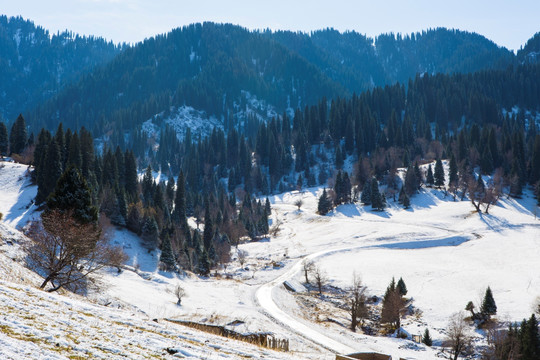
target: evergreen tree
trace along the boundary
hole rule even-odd
[[[378,211],[380,211],[384,210],[385,206],[386,206],[384,196],[379,192],[378,181],[374,177],[371,181],[371,202],[372,208]]]
[[[70,139],[68,152],[66,164],[69,165],[67,166],[72,165],[76,168],[80,170],[82,166],[82,160],[80,148],[79,138],[77,134],[78,133],[76,133],[72,135]]]
[[[531,160],[531,164],[530,183],[534,185],[535,184],[540,181],[540,134],[535,135],[535,139],[533,147]],[[0,140],[1,138],[1,125],[0,127]],[[1,139],[0,144],[1,146]],[[1,153],[1,148],[0,151]]]
[[[204,226],[203,237],[203,245],[205,250],[208,252],[212,244],[212,239],[214,235],[213,221],[212,220],[209,208],[209,203],[208,199],[206,199],[205,204]]]
[[[416,186],[415,191],[419,189],[420,189],[421,184],[422,182],[422,178],[420,170],[420,168],[417,162],[415,162],[414,169],[414,173],[416,182]]]
[[[400,278],[397,283],[396,287],[398,290],[401,296],[405,296],[407,293],[408,292],[405,283],[401,277]]]
[[[436,161],[434,173],[434,177],[435,183],[434,181],[435,186],[439,187],[444,186],[445,178],[444,171],[441,159],[439,157]]]
[[[160,257],[160,261],[163,265],[164,269],[167,271],[177,271],[178,269],[171,245],[170,239],[168,234],[165,234],[165,236],[162,243],[162,251]]]
[[[365,183],[362,190],[361,199],[362,204],[366,205],[370,205],[372,204],[371,189],[371,180],[368,179]]]
[[[0,157],[6,156],[8,153],[9,146],[9,142],[7,128],[5,124],[5,123],[0,121]]]
[[[210,262],[208,253],[205,248],[202,253],[199,260],[198,268],[198,272],[202,275],[206,276],[209,274],[210,270]]]
[[[10,134],[10,153],[21,154],[24,150],[26,148],[27,142],[28,137],[26,123],[21,113],[12,126]]]
[[[405,209],[409,209],[410,207],[410,200],[409,196],[405,193],[404,192],[403,197],[402,203]]]
[[[431,164],[429,164],[426,177],[426,184],[429,188],[430,187],[434,185],[434,178],[432,170]]]
[[[518,335],[520,342],[520,346],[521,360],[536,360],[540,358],[540,334],[539,329],[538,322],[534,314],[532,314],[529,320],[523,320],[523,321],[519,330]]]
[[[323,193],[322,194],[319,198],[318,205],[318,211],[317,211],[319,215],[326,215],[331,209],[331,203],[326,191],[326,189],[323,189]]]
[[[145,218],[143,226],[141,232],[141,237],[146,244],[150,249],[154,249],[157,247],[159,238],[159,228],[155,219],[153,216]]]
[[[63,211],[72,211],[72,216],[78,221],[83,224],[97,222],[98,216],[98,209],[92,203],[92,198],[91,191],[86,182],[86,181],[75,167],[69,166],[59,179],[53,193],[47,198],[47,206],[49,210],[56,209]]]
[[[137,166],[135,157],[133,151],[129,150],[124,153],[124,166],[125,180],[124,178],[126,194],[129,200],[133,201],[137,198],[138,188],[138,183]]]
[[[185,182],[183,172],[181,171],[178,177],[177,181],[175,199],[175,203],[174,214],[173,219],[180,225],[185,227],[187,224],[186,203],[185,192]]]
[[[52,139],[46,150],[46,154],[40,166],[41,170],[38,174],[37,185],[38,183],[38,191],[36,197],[36,203],[40,204],[46,200],[49,195],[55,188],[57,182],[63,172],[62,167],[60,151],[58,145],[54,139]]]
[[[424,333],[422,337],[422,343],[423,343],[427,346],[432,346],[433,343],[428,329],[426,328]]]
[[[408,195],[413,195],[418,189],[418,181],[416,169],[410,166],[407,170],[405,176],[403,188],[404,188],[404,192]]]
[[[153,197],[154,193],[154,181],[152,173],[152,169],[150,165],[148,165],[148,166],[143,177],[142,186],[142,191],[143,195],[144,203],[146,207],[152,206]]]
[[[336,169],[340,169],[342,168],[344,163],[343,159],[343,155],[341,150],[341,146],[338,144],[336,145],[335,156],[335,163]]]
[[[489,316],[491,315],[495,315],[497,311],[497,307],[491,290],[489,286],[487,287],[485,294],[482,304],[481,309],[482,314]]]
[[[458,170],[456,162],[456,160],[453,154],[452,154],[450,159],[449,166],[449,183],[457,184],[458,180]]]

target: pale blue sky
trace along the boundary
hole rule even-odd
[[[115,42],[136,42],[179,26],[202,21],[226,22],[241,25],[251,29],[261,29],[265,28],[309,31],[329,27],[342,31],[353,30],[371,37],[385,32],[409,33],[441,26],[476,32],[511,50],[517,50],[533,35],[540,30],[540,0],[385,0],[359,1],[342,0],[312,1],[278,0],[269,1],[245,0],[191,0],[11,0],[1,0],[0,12],[9,16],[20,15],[53,32],[68,29],[81,34],[102,36]]]

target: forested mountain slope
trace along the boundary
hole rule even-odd
[[[78,82],[73,83],[57,96],[31,113],[28,119],[33,128],[45,122],[47,128],[54,129],[61,119],[67,127],[86,126],[98,136],[110,130],[131,131],[153,116],[163,112],[167,116],[172,107],[188,106],[218,118],[227,129],[246,117],[246,113],[236,116],[254,99],[275,109],[269,117],[262,113],[262,121],[288,110],[290,115],[294,109],[314,104],[322,98],[328,99],[350,95],[398,81],[405,82],[417,73],[456,72],[470,72],[483,69],[503,68],[516,62],[512,53],[477,34],[444,29],[436,29],[409,36],[382,35],[374,40],[354,32],[342,33],[329,29],[308,34],[287,32],[258,32],[227,24],[204,23],[187,26],[147,40],[123,52],[110,63],[85,76]]]
[[[54,95],[67,83],[75,80],[83,73],[91,71],[96,65],[101,64],[111,59],[120,52],[121,48],[101,38],[84,37],[68,32],[51,34],[46,30],[30,21],[19,18],[0,16],[0,117],[10,121],[14,120],[18,114],[31,108]]]

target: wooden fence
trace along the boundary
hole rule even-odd
[[[336,355],[336,360],[392,360],[392,356],[390,355],[383,354],[377,353],[354,353],[356,354],[342,355]],[[399,360],[403,360],[405,359],[401,359]]]
[[[273,334],[269,333],[261,333],[243,334],[227,329],[223,326],[205,324],[189,321],[169,319],[166,319],[167,321],[185,326],[209,333],[253,344],[275,350],[284,351],[289,351],[289,339],[281,339],[275,338]]]

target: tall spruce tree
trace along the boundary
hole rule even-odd
[[[54,189],[58,180],[63,173],[60,150],[54,137],[50,142],[46,149],[46,153],[40,165],[40,171],[37,179],[38,191],[36,197],[36,203],[39,204],[43,203]]]
[[[537,134],[535,137],[532,153],[531,162],[530,183],[534,185],[540,181],[540,134]]]
[[[371,192],[371,181],[369,178],[365,183],[362,190],[361,199],[362,204],[367,205],[371,205],[372,201]]]
[[[433,343],[428,329],[426,328],[424,333],[422,337],[422,343],[423,343],[427,346],[432,346]]]
[[[137,165],[135,157],[133,151],[129,150],[124,153],[124,162],[125,182],[125,186],[126,194],[129,200],[134,202],[137,197],[138,191],[138,184]]]
[[[426,177],[426,186],[430,187],[434,185],[434,183],[435,183],[432,169],[431,164],[429,164]]]
[[[28,138],[26,123],[21,113],[12,126],[10,134],[10,153],[21,154],[26,147]]]
[[[434,178],[435,182],[434,181],[435,186],[439,187],[444,186],[445,180],[444,170],[443,167],[442,162],[440,158],[437,158],[435,166],[434,174]]]
[[[59,179],[53,193],[47,198],[47,205],[48,209],[56,209],[62,211],[67,211],[72,212],[73,217],[82,224],[97,222],[98,216],[98,208],[92,204],[92,193],[85,180],[77,169],[73,166],[69,166]]]
[[[210,212],[209,202],[208,199],[205,199],[205,206],[204,223],[203,240],[203,244],[205,251],[209,251],[212,244],[212,240],[214,235],[214,230],[212,218]]]
[[[326,189],[323,189],[323,192],[319,198],[318,203],[318,214],[323,216],[327,214],[331,209],[331,202],[327,194]]]
[[[458,169],[457,165],[456,160],[453,154],[452,154],[450,159],[449,166],[449,183],[452,184],[457,184],[459,178],[458,177]]]
[[[175,203],[174,213],[173,218],[176,223],[182,226],[186,227],[187,223],[186,205],[185,190],[185,182],[183,172],[181,171],[178,177],[176,186]]]
[[[401,277],[400,278],[396,285],[396,287],[399,292],[401,296],[405,296],[406,295],[408,291],[406,286],[405,283]]]
[[[174,256],[169,236],[166,232],[162,244],[162,251],[160,255],[160,261],[163,267],[167,271],[177,271],[178,267]]]
[[[379,211],[380,211],[384,210],[385,206],[386,206],[384,196],[380,193],[378,185],[378,180],[377,182],[376,178],[372,178],[371,183],[371,203],[372,209]]]
[[[497,307],[491,290],[489,286],[487,287],[485,294],[482,304],[481,309],[482,314],[489,316],[491,315],[495,315],[497,312]]]
[[[7,129],[5,123],[0,121],[0,157],[6,156],[8,154],[9,146],[9,141]]]

